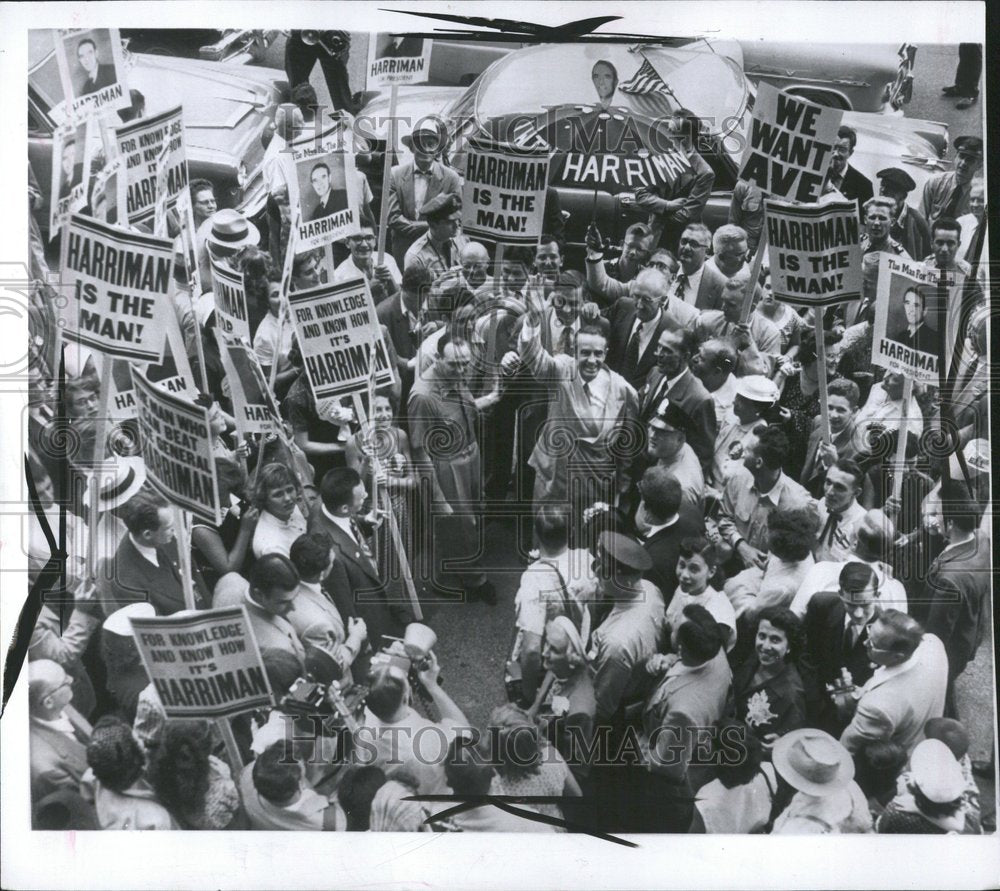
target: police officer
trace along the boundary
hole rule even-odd
[[[960,136],[955,141],[956,157],[954,169],[937,174],[926,181],[922,194],[921,211],[927,221],[931,226],[938,217],[957,218],[969,212],[969,203],[972,180],[982,167],[983,161],[983,140],[975,136]]]
[[[890,167],[878,171],[877,176],[879,180],[879,196],[893,200],[895,208],[893,212],[889,234],[891,238],[900,243],[912,259],[926,256],[930,251],[931,245],[929,225],[920,211],[906,203],[906,198],[916,187],[914,180],[907,172],[897,167]]]

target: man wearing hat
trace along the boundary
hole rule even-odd
[[[776,819],[771,834],[796,834],[867,833],[872,831],[872,820],[865,795],[854,780],[854,762],[849,752],[830,735],[819,729],[804,728],[786,733],[773,745],[772,760],[775,770],[796,792],[789,804]]]
[[[591,636],[590,660],[595,671],[596,720],[598,724],[610,722],[637,692],[636,671],[656,650],[663,626],[664,604],[661,592],[642,576],[652,568],[652,560],[640,543],[621,533],[604,531],[599,538],[598,555],[595,561],[596,583],[595,597],[612,603],[611,610]]]
[[[104,621],[101,633],[101,656],[106,673],[106,687],[114,708],[122,717],[131,722],[135,718],[139,696],[150,682],[135,642],[131,619],[155,617],[156,611],[150,602],[138,602],[129,604],[115,611]]]
[[[759,425],[754,427],[743,442],[742,465],[736,467],[726,481],[723,490],[718,529],[722,539],[730,545],[745,567],[762,564],[767,555],[768,538],[767,519],[772,510],[783,510],[807,506],[813,503],[807,491],[783,472],[782,464],[788,452],[788,441],[783,431],[777,427]]]
[[[196,243],[201,286],[205,290],[211,290],[212,280],[211,259],[220,261],[225,265],[232,266],[232,260],[241,248],[249,245],[256,246],[260,240],[259,230],[238,211],[234,209],[227,208],[214,212],[202,226],[204,230],[204,239],[201,238],[201,228]]]
[[[930,231],[927,221],[920,211],[906,203],[906,198],[916,187],[916,183],[906,171],[895,166],[880,170],[877,174],[879,181],[879,196],[890,199],[894,206],[889,234],[891,238],[900,243],[911,258],[925,257],[930,252]]]
[[[710,467],[718,433],[718,423],[713,399],[704,385],[691,370],[690,365],[697,343],[693,333],[687,330],[668,330],[661,331],[655,350],[656,365],[649,373],[640,394],[640,420],[648,422],[661,405],[664,398],[685,416],[689,443],[704,470]]]
[[[391,169],[388,214],[388,226],[392,236],[392,253],[398,267],[405,268],[404,259],[410,246],[427,231],[427,222],[419,218],[419,211],[426,203],[442,194],[461,195],[461,183],[457,172],[441,163],[438,157],[444,144],[444,132],[434,120],[423,119],[411,135],[403,137],[403,142],[412,150],[413,158]]]
[[[28,673],[30,768],[32,793],[35,800],[61,788],[76,790],[87,768],[86,747],[89,741],[91,726],[70,704],[72,700],[72,680],[58,663],[45,659],[29,661]]]
[[[427,231],[413,242],[405,253],[403,270],[414,264],[427,267],[435,279],[451,269],[460,266],[460,254],[469,242],[460,230],[462,213],[460,197],[450,192],[432,198],[420,207],[420,218],[427,223]]]
[[[711,480],[717,487],[723,486],[727,478],[743,458],[742,444],[744,440],[761,420],[766,412],[778,401],[779,395],[776,384],[769,378],[762,375],[748,375],[736,378],[734,384],[735,394],[731,408],[721,424],[715,442],[712,466],[710,474]]]
[[[670,399],[662,399],[658,410],[649,421],[647,427],[647,453],[642,463],[644,467],[650,465],[660,468],[674,478],[680,486],[683,512],[694,516],[701,516],[705,489],[705,480],[701,465],[692,447],[686,440],[691,425],[689,419]]]
[[[972,180],[982,167],[984,151],[983,141],[980,137],[966,135],[955,139],[956,158],[953,170],[939,173],[929,178],[924,185],[921,206],[921,213],[931,225],[940,217],[956,218],[969,212],[969,205]]]

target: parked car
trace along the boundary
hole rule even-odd
[[[225,29],[121,29],[120,34],[132,52],[244,64],[251,62],[262,62],[267,49],[280,32],[272,30]]]
[[[512,52],[497,60],[468,89],[419,87],[400,95],[396,110],[404,132],[427,115],[442,118],[451,136],[449,160],[460,172],[464,140],[469,136],[494,130],[498,122],[521,117],[540,119],[547,107],[570,113],[575,107],[582,116],[592,112],[597,100],[590,72],[600,58],[614,64],[622,83],[638,71],[643,58],[622,44],[598,45],[590,43],[534,46]],[[670,94],[636,95],[616,91],[611,111],[631,116],[647,125],[681,104],[703,120],[702,154],[715,172],[714,187],[703,217],[712,230],[726,221],[751,116],[755,89],[730,51],[722,54],[703,44],[677,48],[645,48],[643,52],[663,76]],[[846,112],[844,121],[857,129],[859,140],[851,165],[873,180],[881,167],[896,165],[907,168],[919,187],[930,174],[947,166],[941,159],[947,149],[946,125],[858,112]],[[568,213],[566,241],[573,252],[581,250],[587,225],[595,217],[602,234],[618,242],[629,224],[646,216],[628,203],[629,193],[596,192],[555,181],[563,211]],[[386,139],[388,98],[381,95],[362,110],[359,119],[377,145]]]
[[[190,179],[205,178],[214,183],[219,207],[235,207],[252,219],[263,211],[266,198],[262,168],[264,149],[262,136],[271,124],[285,76],[283,71],[164,56],[126,53],[129,87],[143,93],[147,114],[151,115],[178,105],[183,106]],[[64,98],[50,31],[30,31],[29,42],[28,112],[29,160],[47,202],[51,185],[54,123],[50,110]]]

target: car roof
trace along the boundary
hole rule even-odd
[[[715,124],[711,129],[716,133],[727,117],[741,114],[749,94],[749,86],[737,62],[706,48],[695,49],[648,47],[633,52],[627,45],[587,43],[542,45],[517,50],[494,63],[475,83],[475,116],[480,122],[516,114],[532,114],[557,105],[593,105],[598,99],[590,75],[597,61],[611,62],[617,72],[619,85],[634,77],[647,58],[667,86],[671,94],[635,95],[617,90],[611,103],[647,117],[665,115],[677,107],[684,107]],[[649,101],[654,98],[660,102],[657,108]]]

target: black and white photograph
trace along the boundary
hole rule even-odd
[[[3,636],[0,886],[12,888],[566,888],[982,888],[1000,885],[992,483],[993,312],[987,167],[997,151],[988,80],[998,67],[995,12],[982,3],[811,2],[351,3],[0,4],[0,88],[19,128],[0,141],[3,244],[0,470],[0,630]]]

